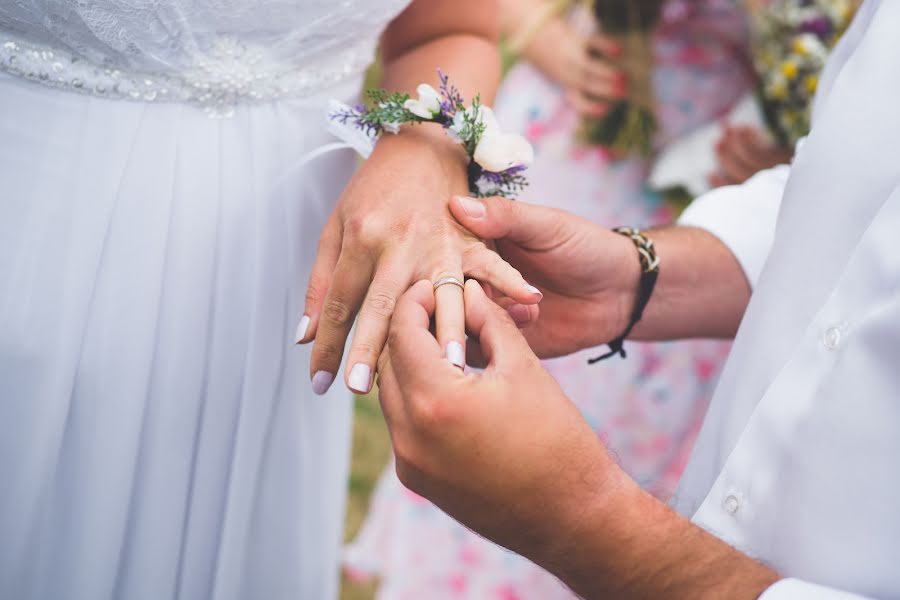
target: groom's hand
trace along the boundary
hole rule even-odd
[[[603,445],[538,361],[507,314],[485,296],[480,286],[470,280],[465,291],[467,331],[479,340],[488,364],[483,373],[465,374],[448,363],[429,328],[436,304],[430,282],[419,282],[402,297],[397,307],[386,351],[379,360],[380,399],[391,435],[401,481],[468,527],[546,568],[585,598],[716,598],[755,599],[779,576],[678,515],[643,491],[613,462]]]
[[[617,337],[625,330],[634,305],[640,273],[638,257],[631,241],[591,222],[561,210],[500,198],[477,199],[456,196],[450,203],[451,212],[460,223],[482,239],[494,241],[498,253],[543,291],[539,318],[525,330],[525,335],[534,351],[542,358],[569,354],[580,349],[599,345]],[[503,304],[517,321],[525,319],[529,311],[503,298]]]
[[[486,297],[478,283],[469,280],[465,288],[466,328],[471,336],[478,339],[488,364],[484,372],[465,374],[444,359],[442,350],[429,329],[436,302],[429,281],[416,283],[400,300],[393,319],[388,345],[379,362],[379,395],[395,450],[398,476],[407,487],[429,498],[446,512],[483,535],[548,566],[568,554],[585,509],[596,501],[602,490],[631,484],[609,457],[601,442],[541,365],[508,315]]]

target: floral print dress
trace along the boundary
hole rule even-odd
[[[588,367],[587,358],[605,352],[605,347],[543,362],[627,472],[646,488],[663,499],[671,495],[686,461],[729,347],[728,342],[700,340],[668,343],[627,343],[628,359],[613,358]],[[528,561],[470,532],[424,499],[403,488],[390,464],[376,487],[367,521],[355,541],[345,549],[345,572],[352,578],[380,577],[378,598],[390,600],[453,599],[516,600],[574,598],[573,594],[554,577]],[[633,225],[645,227],[672,221],[673,211],[643,184],[650,165],[643,159],[613,160],[603,148],[580,146],[573,135],[580,121],[558,88],[528,64],[519,64],[509,72],[494,108],[505,130],[523,132],[535,147],[536,160],[528,175],[532,185],[520,196],[525,201],[550,204],[573,212],[604,226]],[[654,43],[653,83],[657,99],[658,146],[723,114],[753,85],[746,61],[748,41],[744,14],[737,2],[725,0],[667,1]]]

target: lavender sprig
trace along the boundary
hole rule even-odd
[[[376,137],[383,131],[383,127],[379,122],[371,120],[368,116],[368,109],[364,104],[359,104],[353,107],[342,108],[329,114],[329,118],[334,121],[344,124],[350,124],[361,130],[367,135],[372,137]]]
[[[457,111],[465,111],[465,105],[464,100],[457,87],[449,84],[449,76],[445,74],[438,68],[438,74],[440,82],[439,91],[442,98],[441,109],[451,122]]]
[[[513,198],[530,184],[527,179],[522,173],[528,168],[524,165],[518,165],[501,172],[482,171],[475,184],[478,189],[479,194],[485,197],[490,196],[501,196],[507,198]]]

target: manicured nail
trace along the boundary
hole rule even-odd
[[[348,387],[353,391],[364,394],[369,392],[370,386],[370,380],[371,370],[368,365],[361,363],[357,363],[351,369],[348,380]]]
[[[465,352],[461,343],[456,341],[452,341],[447,344],[445,352],[447,359],[454,365],[460,368],[465,368]]]
[[[459,196],[458,199],[466,215],[472,218],[482,218],[485,214],[485,209],[483,203],[473,198]]]
[[[312,378],[312,386],[314,393],[321,396],[327,392],[331,385],[334,379],[334,375],[326,371],[317,371]]]
[[[524,287],[528,291],[533,294],[537,294],[543,297],[543,295],[541,291],[537,288],[536,287],[526,283]]]
[[[305,338],[306,334],[310,321],[310,317],[306,315],[303,315],[297,327],[295,335],[295,343],[299,344]]]

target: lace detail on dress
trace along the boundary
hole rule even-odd
[[[61,88],[111,97],[157,102],[164,101],[192,102],[219,112],[238,103],[308,95],[361,71],[371,59],[376,41],[386,24],[409,3],[405,0],[0,0],[0,70]]]
[[[236,104],[243,102],[266,101],[286,97],[308,96],[327,88],[365,69],[372,59],[375,39],[363,38],[334,55],[326,57],[314,65],[298,69],[286,67],[271,59],[264,48],[249,46],[231,37],[221,37],[214,42],[209,52],[197,55],[192,68],[177,74],[155,74],[130,72],[98,66],[60,50],[19,40],[0,32],[0,70],[51,86],[100,96],[149,102],[186,102],[198,105],[219,116],[229,116]]]

